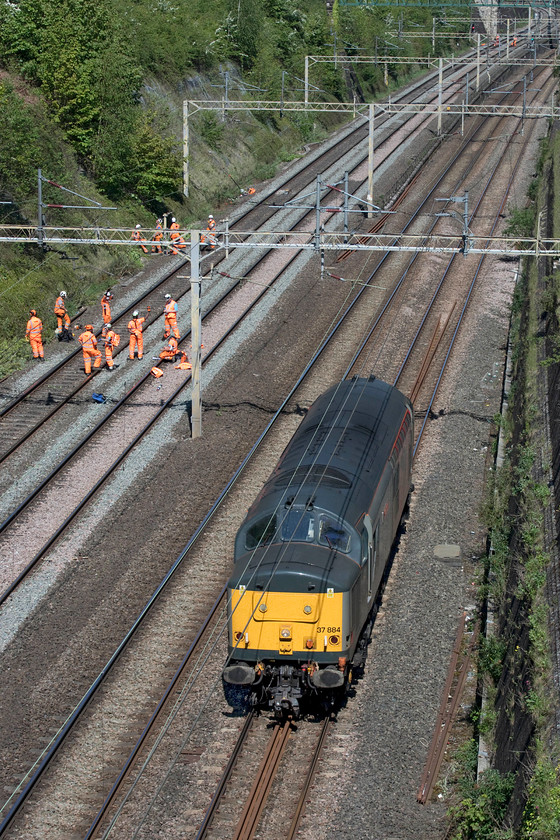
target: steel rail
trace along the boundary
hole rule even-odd
[[[76,709],[78,713],[72,716],[72,725],[74,725],[97,689],[114,665],[121,653],[125,649],[192,548],[205,531],[214,516],[223,503],[270,432],[292,398],[334,337],[358,301],[360,296],[356,296],[339,318],[307,364],[287,395],[223,489],[175,561],[102,671],[98,676]],[[57,735],[52,747],[8,814],[0,825],[0,837],[13,820],[60,748],[71,728],[65,725]]]
[[[141,623],[194,544],[200,536],[264,440],[285,407],[336,333],[348,314],[356,304],[361,294],[361,292],[351,303],[314,355],[288,394],[251,449],[193,535],[146,606],[142,611],[135,623],[103,671],[96,680],[96,685],[104,678],[128,642],[132,634]],[[0,836],[15,816],[26,797],[22,795],[17,803],[0,826]],[[55,753],[56,749],[41,767],[41,772],[34,777],[34,785]],[[58,743],[57,750],[64,738]]]
[[[408,271],[420,254],[416,253],[411,259],[371,327],[360,343],[351,361],[344,372],[342,378],[348,378],[360,355],[371,338],[383,317],[392,304],[396,295],[404,283]],[[473,127],[471,133],[465,140],[446,168],[441,174],[439,179],[403,229],[405,232],[419,214],[422,207],[436,191],[440,183],[467,146],[481,129],[484,125],[484,121],[481,121],[478,126]],[[427,309],[393,384],[397,382],[412,350],[412,349],[429,313]],[[367,286],[389,256],[388,252],[365,282]],[[451,265],[452,259],[448,265],[433,296],[434,301],[446,277]],[[436,220],[434,220],[431,227],[425,237],[435,228]],[[505,96],[512,94],[508,92]]]
[[[399,381],[410,356],[416,345],[417,340],[436,299],[439,295],[445,281],[454,263],[457,255],[453,254],[450,258],[415,334],[393,381],[395,387]],[[486,182],[479,196],[476,204],[468,220],[468,226],[470,227],[483,200],[494,179],[495,175],[502,163],[504,155],[501,155],[499,160],[497,161],[487,177]],[[502,201],[495,221],[492,227],[494,229],[507,197],[512,181],[510,177],[506,190],[505,198]],[[521,161],[522,155],[528,144],[528,138],[525,138],[522,150],[518,155],[515,169],[515,173]],[[508,138],[507,149],[513,144],[513,134]],[[418,391],[420,387],[420,383],[415,383],[415,390]],[[452,192],[457,192],[455,188]]]
[[[203,635],[223,600],[228,588],[225,585],[198,631],[186,654],[164,692],[149,720],[128,757],[97,815],[83,839],[90,840],[98,827],[120,789],[148,736],[151,732],[167,702],[170,698],[190,661]],[[242,733],[243,739],[238,746],[239,751],[249,731],[254,713],[252,709],[247,717]],[[230,759],[230,763],[237,756],[237,752]]]
[[[15,579],[0,595],[0,607],[33,569],[49,548],[54,544],[83,508],[91,499],[164,412],[190,383],[192,376],[189,372],[184,380],[157,410],[150,420],[137,434],[94,485],[82,498],[73,510]],[[86,435],[0,525],[0,535],[83,448],[95,435],[115,414],[122,406],[151,376],[150,369],[132,387]],[[204,357],[203,364],[206,364],[269,290],[269,286],[264,288],[239,317],[226,331]],[[224,300],[231,291],[230,289],[221,299],[214,304],[208,315]],[[179,345],[186,341],[190,335],[190,331],[180,340]],[[274,280],[281,276],[281,272]]]
[[[212,821],[226,789],[242,749],[247,740],[248,735],[255,718],[255,713],[254,709],[250,709],[245,721],[245,723],[230,757],[214,793],[203,820],[194,839],[195,840],[204,840],[211,825]],[[89,840],[88,834],[83,840]]]
[[[296,836],[302,816],[303,816],[307,799],[326,740],[332,726],[333,721],[330,716],[324,720],[322,728],[304,783],[288,833],[287,840],[293,840]]]
[[[150,376],[149,370],[127,393],[65,457],[45,478],[0,525],[1,534],[47,485],[85,445]],[[52,537],[0,597],[0,605],[4,602],[44,554],[48,550],[83,507],[130,450],[128,446],[111,467],[103,476],[59,528]],[[238,280],[211,308],[206,314],[206,318],[227,296],[239,284]],[[177,394],[190,380],[189,376],[182,387],[163,404],[165,409]],[[266,253],[258,259],[253,268],[266,258]],[[228,336],[232,330],[239,322],[238,320],[223,338]],[[120,317],[128,312],[135,304],[123,311]],[[301,218],[294,223],[293,228],[301,223]],[[157,419],[162,412],[158,411],[153,419]],[[135,441],[145,434],[150,424]],[[288,265],[298,256],[296,252]],[[251,306],[260,300],[260,294]],[[161,283],[165,283],[170,278],[166,278]],[[188,337],[189,331],[181,341]],[[220,346],[220,341],[213,350]],[[154,289],[163,284],[158,283]],[[175,269],[172,274],[176,273],[179,269]],[[145,299],[146,294],[140,299]]]
[[[97,375],[102,370],[94,370],[86,379],[82,381],[19,439],[9,450],[0,456],[0,463],[7,458],[39,428]],[[33,383],[7,405],[0,409],[0,419],[7,414],[48,380],[57,372],[64,367],[80,353],[81,348],[76,348],[73,352]],[[173,276],[183,269],[184,265],[168,270],[162,280],[157,283],[116,316],[113,323],[117,323],[126,317],[161,286],[170,281]],[[233,232],[248,215],[267,204],[267,196],[259,200],[238,217],[229,230]],[[347,145],[348,139],[355,135],[368,135],[363,126],[358,126],[341,140],[340,144]],[[317,168],[317,161],[326,156],[332,156],[333,151],[332,147],[323,152],[319,158],[315,159],[308,168],[313,169]],[[280,187],[284,188],[291,182],[300,177],[304,169],[288,178]],[[146,327],[151,326],[162,315],[156,315],[146,323]],[[300,217],[286,232],[290,233],[302,221]],[[267,256],[265,254],[260,256],[254,264],[251,271]],[[117,356],[127,348],[124,344],[114,355]],[[223,254],[218,260],[218,266],[223,259]],[[101,330],[97,330],[96,335],[100,336]],[[423,88],[424,81],[417,86]],[[188,288],[181,297],[188,293]],[[208,253],[205,258],[212,256]],[[242,234],[243,238],[249,234]]]
[[[435,385],[430,398],[428,406],[425,412],[420,431],[413,448],[413,456],[415,456],[428,420],[452,350],[478,278],[486,257],[482,255],[478,262],[476,270],[461,311],[457,324],[455,328]],[[510,189],[521,163],[521,156],[519,154],[512,172],[498,211],[496,214],[492,227],[492,233],[498,223],[508,197]],[[524,146],[528,145],[529,139],[527,136]]]
[[[256,774],[240,818],[233,835],[233,840],[251,840],[255,833],[263,810],[267,800],[282,757],[286,749],[288,740],[291,730],[291,723],[287,718],[277,724]]]

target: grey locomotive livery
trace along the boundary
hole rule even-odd
[[[228,662],[223,673],[224,692],[231,705],[242,706],[251,703],[270,707],[279,713],[300,714],[300,701],[318,700],[327,709],[338,700],[351,678],[352,668],[363,663],[377,594],[412,487],[413,415],[411,403],[399,390],[377,378],[352,378],[329,389],[314,402],[249,511],[235,539],[234,571],[228,583]]]

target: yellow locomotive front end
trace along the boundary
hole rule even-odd
[[[242,651],[252,651],[252,660],[257,653],[260,659],[267,660],[279,657],[294,658],[300,662],[320,654],[320,660],[326,655],[329,662],[342,655],[343,647],[342,631],[343,627],[343,593],[329,589],[324,593],[277,592],[251,591],[242,586],[231,591],[231,638],[236,646],[236,656],[242,656]]]

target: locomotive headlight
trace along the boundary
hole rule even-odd
[[[267,605],[263,603],[262,602],[259,606],[259,610],[264,613],[265,612],[267,611]]]
[[[235,635],[235,640],[238,641],[242,640],[244,636],[245,635],[241,632],[236,632]]]
[[[291,632],[291,628],[289,627],[281,627],[280,630],[280,638],[283,639],[290,639],[292,634]]]
[[[339,637],[335,635],[331,635],[333,636],[330,636],[329,641],[331,645],[338,645],[339,641]]]
[[[303,610],[306,615],[309,615],[312,611],[312,607],[308,605],[304,606]]]

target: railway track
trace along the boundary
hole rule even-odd
[[[1,464],[62,408],[74,399],[102,369],[93,372],[85,382],[82,373],[79,347],[0,409],[2,440],[0,447]],[[312,185],[316,172],[324,172],[352,149],[367,139],[367,126],[362,125],[352,129],[350,133],[319,156],[311,166],[286,179],[274,193],[255,201],[239,214],[231,226],[232,231],[244,227],[259,230],[274,217],[277,208],[271,203],[276,199],[283,204],[288,196],[293,196]],[[181,300],[190,288],[184,274],[185,266],[183,262],[178,268],[172,267],[165,271],[164,277],[146,292],[137,298],[113,319],[113,325],[126,336],[126,326],[135,309],[147,310],[148,315],[145,326],[146,331],[161,315],[164,286],[175,299]],[[429,91],[434,74],[426,80],[421,80],[408,92],[395,99],[406,101],[416,99]],[[398,129],[391,129],[388,135],[377,143],[377,155],[383,154],[383,146],[389,144],[391,137]],[[225,259],[219,251],[203,258],[217,266]],[[463,71],[446,70],[446,77],[453,79],[460,78]],[[425,118],[416,117],[408,121],[412,124],[426,122]],[[114,357],[127,351],[124,342]],[[358,165],[368,159],[366,151],[359,159]],[[436,95],[432,90],[425,100],[432,101]],[[390,119],[379,120],[378,130]],[[362,185],[351,183],[352,190],[357,190]]]
[[[5,533],[15,541],[19,541],[21,532],[16,523],[23,518],[22,528],[29,547],[26,561],[22,559],[18,573],[12,576],[12,580],[4,583],[0,604],[6,601],[83,509],[160,417],[169,408],[176,407],[179,394],[188,384],[188,378],[175,389],[166,386],[159,396],[160,406],[156,408],[155,402],[150,395],[152,387],[149,370],[104,415],[28,495],[17,506],[0,524],[0,533]],[[51,489],[53,482],[63,483],[63,487],[55,488],[55,501],[50,505],[57,510],[58,522],[48,535],[42,520],[34,543],[32,529],[27,526],[30,505],[42,505],[43,495]],[[72,482],[72,471],[89,472],[87,487],[83,478],[73,480],[86,490],[72,507],[67,488]],[[245,317],[268,288],[272,287],[282,271],[296,256],[292,255],[275,268],[275,277],[269,278],[261,294],[253,299],[244,311]],[[241,280],[237,280],[209,308],[205,316],[206,323],[219,306],[227,307],[227,298],[239,288]],[[209,359],[231,332],[232,326],[220,337],[204,338],[209,347],[204,358]],[[302,216],[300,211],[291,227],[305,230],[306,218],[314,216],[309,213]],[[113,433],[116,427],[121,446],[116,454],[113,446],[102,437],[107,434],[111,441],[118,436]],[[260,257],[252,271],[248,271],[244,279],[250,280],[257,267],[263,270],[266,255]],[[88,466],[89,452],[86,447],[96,447],[95,467]],[[148,417],[139,409],[151,401],[155,411]],[[162,295],[160,283],[155,291],[151,289],[146,300],[154,300],[154,295]],[[136,300],[120,318],[124,322],[138,304]],[[31,430],[25,433],[26,440],[45,420],[39,420]],[[244,319],[242,314],[235,319],[234,328]],[[176,270],[175,283],[184,280]],[[7,454],[14,451],[18,444],[12,444]],[[205,332],[208,337],[212,330],[210,326]],[[169,277],[163,281],[169,289]],[[47,386],[52,396],[50,380]],[[48,417],[56,410],[55,404]],[[188,341],[189,332],[182,341]],[[26,411],[25,402],[21,407]]]

